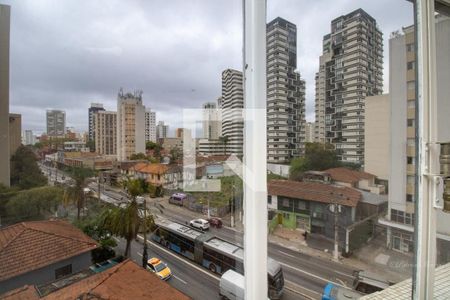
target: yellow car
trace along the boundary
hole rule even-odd
[[[147,266],[150,271],[156,274],[159,278],[163,280],[167,280],[172,276],[170,268],[168,267],[166,263],[162,262],[160,259],[156,258],[152,258],[147,261]]]

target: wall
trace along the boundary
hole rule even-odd
[[[0,5],[0,167],[0,183],[9,186],[10,184],[10,160],[9,137],[9,50],[10,18],[10,7],[5,5]]]
[[[267,165],[267,170],[273,173],[287,178],[288,176],[289,178],[289,172],[290,166],[288,165],[286,165],[269,163]]]
[[[389,174],[389,166],[390,162],[389,158],[390,144],[390,98],[388,94],[380,95],[365,98],[365,128],[364,163],[364,171],[376,175],[379,179],[388,180]]]
[[[0,294],[1,294],[7,291],[27,285],[43,284],[55,280],[55,270],[72,263],[72,274],[88,268],[91,264],[91,252],[89,251],[80,255],[58,262],[36,270],[9,279],[0,283]]]

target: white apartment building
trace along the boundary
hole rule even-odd
[[[117,110],[117,156],[119,161],[128,160],[132,154],[141,153],[145,153],[145,107],[142,102],[142,91],[136,91],[133,93],[124,93],[121,89],[118,95]]]
[[[25,130],[23,134],[22,143],[25,145],[34,145],[36,142],[36,138],[33,134],[33,131],[31,130]]]
[[[155,142],[157,141],[156,134],[156,112],[150,110],[152,109],[146,109],[145,114],[145,141],[148,142],[148,141]]]
[[[267,141],[267,159],[268,163],[289,163],[292,158],[302,155],[304,151],[305,135],[305,83],[300,77],[300,73],[295,71],[297,67],[297,30],[296,25],[279,17],[267,24]]]
[[[364,164],[364,131],[365,97],[382,93],[382,72],[383,54],[382,33],[379,29],[375,19],[360,8],[348,14],[334,19],[331,23],[331,33],[324,36],[323,43],[323,54],[320,60],[320,66],[316,78],[316,117],[317,121],[316,132],[316,140],[333,144],[341,161],[360,164]],[[321,129],[324,123],[325,131]]]
[[[112,111],[99,111],[94,114],[95,124],[95,129],[94,127],[95,135],[95,142],[96,152],[103,155],[117,155],[117,127],[117,113]]]
[[[315,141],[314,128],[315,130],[315,124],[311,122],[306,122],[305,125],[305,143],[311,143]]]
[[[387,226],[387,246],[398,251],[412,253],[414,248],[414,240],[415,204],[416,146],[415,129],[416,125],[415,114],[416,110],[415,69],[415,38],[413,25],[402,29],[403,33],[395,33],[389,41],[390,53],[390,77],[390,109],[391,113],[390,124],[390,159],[388,213],[385,219],[380,219],[379,223]],[[447,98],[450,93],[450,45],[447,40],[450,35],[450,18],[438,16],[436,20],[436,31],[437,93],[438,105],[437,109],[438,115],[438,141],[450,141],[450,129],[448,123],[450,112],[450,103]],[[450,261],[450,216],[438,209],[437,216],[437,263]]]
[[[160,141],[160,139],[166,138],[168,137],[169,129],[169,125],[165,125],[164,122],[165,121],[159,121],[157,126],[156,127],[156,138],[159,143]]]
[[[46,113],[47,135],[51,137],[62,137],[65,135],[66,131],[66,115],[65,111],[61,110],[47,110]]]
[[[222,72],[222,135],[225,146],[227,150],[227,154],[234,154],[239,156],[243,154],[243,122],[242,109],[244,108],[243,85],[243,75],[241,71],[231,69],[227,69]]]
[[[218,139],[221,134],[221,116],[220,111],[216,103],[212,102],[207,102],[202,105],[203,110],[202,135],[203,139],[214,139],[212,140]]]

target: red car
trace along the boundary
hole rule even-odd
[[[207,220],[209,222],[210,226],[218,228],[221,228],[222,226],[222,220],[220,218],[214,217],[212,217]]]

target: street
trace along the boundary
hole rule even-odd
[[[339,285],[351,286],[353,280],[352,269],[339,263],[316,257],[269,242],[268,253],[270,257],[278,261],[282,265],[285,281],[285,293],[282,299],[320,299],[325,285],[329,282]],[[149,241],[149,258],[155,256],[164,260],[172,270],[174,276],[169,283],[195,299],[218,299],[218,287],[219,277],[211,273],[207,270],[178,255]],[[146,206],[156,215],[179,223],[186,224],[192,219],[192,212],[188,212],[183,208],[168,205],[162,206],[150,198]],[[211,228],[210,233],[220,238],[243,246],[243,233],[228,227]],[[101,191],[101,200],[116,205],[128,201],[123,192],[103,185]],[[142,264],[142,236],[140,242],[132,242],[131,258],[140,265]],[[118,239],[119,247],[119,253],[123,253],[125,245],[123,241]],[[97,183],[89,183],[89,188],[96,192],[98,188]],[[56,174],[53,168],[45,167],[48,174]]]

